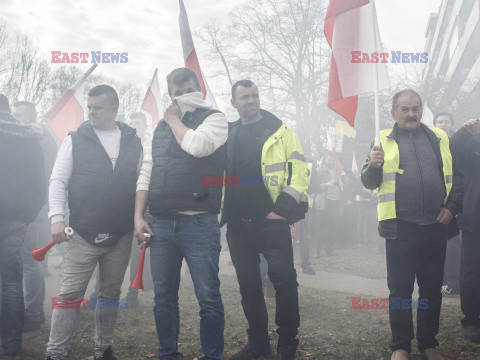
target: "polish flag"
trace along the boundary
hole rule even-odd
[[[46,122],[52,131],[61,142],[67,137],[68,133],[77,129],[85,120],[83,107],[84,101],[84,87],[85,81],[90,74],[91,74],[98,64],[94,63],[89,69],[75,84],[72,88],[67,90],[57,101],[50,110],[48,110],[44,117]]]
[[[213,94],[210,90],[206,81],[202,73],[198,59],[195,49],[189,25],[188,19],[183,0],[179,0],[180,8],[180,14],[179,19],[181,36],[184,58],[185,63],[185,67],[190,69],[195,72],[199,81],[202,92],[207,103],[211,105],[215,108],[218,108]]]
[[[154,129],[163,115],[163,110],[162,112],[160,89],[158,79],[158,70],[156,69],[154,73],[153,77],[149,86],[142,104],[142,109],[152,116],[152,128]]]
[[[353,63],[352,51],[358,51],[368,54],[370,59],[372,53],[382,53],[382,46],[378,28],[376,13],[373,0],[330,0],[325,20],[324,33],[332,51],[329,82],[328,101],[328,107],[342,116],[353,126],[358,104],[358,95],[390,88],[386,67],[384,63]],[[375,71],[377,71],[378,80],[375,85]]]

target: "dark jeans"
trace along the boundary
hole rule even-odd
[[[461,298],[461,307],[462,311],[465,316],[462,320],[463,327],[474,326],[480,327],[480,230],[476,230],[472,232],[462,231],[462,269],[461,290],[460,294]]]
[[[43,271],[41,263],[33,259],[31,253],[34,248],[41,247],[48,243],[49,239],[42,238],[42,228],[45,222],[48,222],[47,207],[44,206],[34,221],[28,224],[22,253],[23,271],[25,287],[25,319],[35,322],[40,322],[44,316],[44,311],[43,307],[45,298],[45,284]]]
[[[460,281],[461,259],[461,248],[462,248],[460,236],[458,235],[448,241],[447,245],[445,265],[444,272],[444,285],[448,286],[447,292],[448,290],[450,294],[460,294]]]
[[[26,230],[26,224],[18,222],[0,222],[0,270],[2,282],[2,304],[0,316],[0,336],[3,349],[8,353],[13,353],[17,351],[21,348],[22,340],[22,332],[24,321],[24,306],[23,287],[22,282],[23,278],[22,253],[22,246],[25,238]]]
[[[159,344],[158,358],[163,359],[179,358],[178,345],[178,339],[180,328],[178,293],[180,282],[180,273],[183,257],[187,262],[193,283],[196,297],[200,306],[200,340],[205,356],[200,359],[221,359],[224,345],[224,310],[220,292],[219,270],[220,240],[220,230],[216,214],[206,213],[195,215],[186,215],[180,214],[152,217],[150,225],[155,235],[150,242],[151,272],[153,280],[155,297],[154,313]]]
[[[403,349],[411,352],[411,341],[414,337],[412,314],[412,307],[397,309],[392,309],[392,298],[411,299],[414,288],[415,276],[419,287],[419,299],[425,299],[429,302],[427,309],[417,308],[417,333],[418,347],[420,351],[439,345],[436,339],[439,328],[439,320],[442,297],[441,291],[446,250],[446,240],[442,235],[444,225],[438,223],[426,226],[422,226],[406,222],[398,221],[397,239],[386,239],[386,254],[390,307],[389,311],[392,336],[392,340],[390,345],[392,350]]]
[[[247,332],[250,336],[266,336],[268,332],[268,315],[262,289],[262,284],[259,266],[260,262],[259,253],[263,254],[268,264],[268,275],[276,291],[276,316],[275,321],[278,327],[279,336],[293,337],[298,333],[299,321],[299,311],[296,273],[293,262],[293,251],[289,226],[286,221],[278,220],[259,219],[250,221],[232,221],[227,224],[227,239],[232,260],[235,267],[240,288],[242,306],[249,325]]]

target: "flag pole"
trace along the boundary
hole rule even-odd
[[[79,87],[83,84],[86,79],[94,70],[98,65],[98,63],[94,63],[82,76],[74,85],[72,88],[75,91],[77,91]]]
[[[378,85],[378,67],[376,63],[374,65],[374,87],[375,109],[375,145],[380,145],[380,119]],[[377,42],[376,35],[377,31],[376,26],[376,13],[375,9],[374,0],[370,0],[370,3],[372,14],[373,38],[374,52],[377,53]]]
[[[156,74],[157,76],[158,68],[156,68],[153,76],[149,86],[151,88],[153,84]]]

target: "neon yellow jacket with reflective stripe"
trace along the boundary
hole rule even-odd
[[[307,166],[301,145],[297,135],[292,128],[267,111],[261,109],[260,112],[268,123],[267,132],[264,136],[266,140],[263,145],[261,159],[261,171],[267,191],[274,204],[273,212],[287,219],[290,224],[304,218],[308,209],[308,205],[306,192],[309,185],[309,180]],[[229,124],[229,132],[226,171],[226,176],[234,174],[233,161],[236,144],[236,135],[241,124],[241,120]],[[231,194],[231,187],[225,187],[224,206],[220,226],[232,219],[234,204]]]
[[[276,205],[274,211],[285,212],[277,206],[277,198],[283,193],[287,194],[294,198],[299,205],[302,202],[308,204],[308,199],[306,194],[309,183],[309,175],[306,160],[299,140],[297,135],[289,125],[283,123],[277,131],[267,139],[263,147],[261,164],[263,178],[266,179],[265,185],[272,200]],[[272,181],[272,177],[277,181]],[[281,213],[276,214],[283,216]]]
[[[377,209],[379,221],[387,220],[396,218],[396,204],[395,200],[396,182],[396,173],[402,173],[403,170],[399,169],[399,151],[397,141],[388,135],[392,134],[392,129],[387,129],[380,132],[380,141],[385,154],[382,170],[382,180],[378,192],[378,205]],[[440,152],[443,164],[443,172],[446,189],[446,201],[452,188],[453,175],[452,160],[452,156],[450,150],[448,137],[445,132],[437,128],[432,127],[428,129],[433,131],[440,140],[439,144],[440,148]]]

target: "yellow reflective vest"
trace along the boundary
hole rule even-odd
[[[380,137],[380,141],[385,154],[382,175],[382,180],[378,192],[378,208],[377,206],[378,220],[380,221],[392,219],[396,219],[396,204],[395,200],[396,182],[396,174],[404,172],[399,167],[399,152],[398,145],[394,139],[390,135],[393,129],[381,130]],[[449,146],[449,139],[445,132],[437,128],[431,127],[428,129],[433,131],[440,140],[439,144],[443,165],[443,171],[446,190],[446,200],[451,192],[453,178],[452,157]]]

